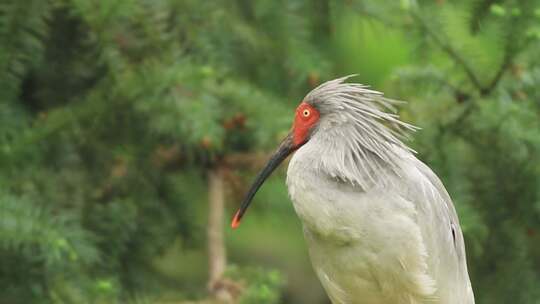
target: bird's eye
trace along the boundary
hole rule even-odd
[[[303,112],[303,116],[305,117],[309,117],[311,113],[310,110],[306,109],[304,109]]]

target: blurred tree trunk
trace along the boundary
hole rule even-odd
[[[223,276],[226,265],[226,251],[224,241],[223,219],[224,213],[224,173],[223,168],[218,166],[209,170],[208,175],[209,202],[208,219],[208,226],[207,230],[208,238],[209,278],[208,283],[208,288],[211,294],[218,300],[226,302],[230,302],[232,298],[226,288],[223,288]]]

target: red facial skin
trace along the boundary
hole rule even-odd
[[[295,118],[293,125],[293,142],[296,148],[298,148],[302,145],[305,144],[308,139],[309,132],[312,127],[317,123],[320,117],[319,111],[309,104],[303,101],[297,108]]]

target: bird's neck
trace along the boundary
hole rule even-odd
[[[387,186],[393,181],[395,176],[399,176],[402,170],[403,159],[411,154],[409,151],[368,133],[364,132],[358,128],[346,125],[342,127],[335,127],[324,132],[320,132],[306,144],[313,154],[318,155],[314,160],[315,167],[320,171],[334,178],[359,186],[366,190],[375,187],[382,187]]]

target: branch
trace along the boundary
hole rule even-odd
[[[468,77],[475,87],[481,92],[484,90],[483,86],[471,67],[468,64],[452,46],[443,40],[433,31],[430,28],[426,23],[421,16],[419,16],[415,11],[411,11],[411,15],[418,23],[428,36],[445,52],[459,65],[461,66]]]
[[[471,19],[470,29],[473,34],[475,34],[479,31],[481,22],[486,16],[492,4],[499,2],[501,1],[497,0],[485,0],[480,3],[476,5],[471,16],[470,21]]]
[[[495,89],[504,74],[512,64],[515,57],[519,52],[519,48],[516,47],[512,38],[507,39],[504,53],[504,57],[502,62],[494,76],[487,85],[483,85],[471,66],[468,63],[451,44],[442,39],[427,23],[417,11],[411,10],[411,17],[419,24],[421,29],[458,65],[461,67],[473,85],[482,97],[487,96]],[[397,23],[391,19],[385,18],[376,12],[365,7],[355,9],[362,14],[379,21],[389,27],[398,27],[402,28],[403,24]],[[444,81],[444,84],[454,91],[458,102],[462,102],[468,100],[472,95]],[[485,0],[480,6],[485,9],[499,0]],[[482,8],[475,14],[483,15]],[[473,24],[470,31],[475,32]]]
[[[480,96],[488,96],[494,90],[504,74],[512,64],[515,57],[519,52],[518,48],[516,48],[512,39],[507,39],[504,51],[504,58],[495,75],[489,83],[485,87],[481,82],[471,67],[459,53],[448,43],[439,37],[426,23],[419,14],[413,11],[411,14],[413,18],[417,21],[428,36],[432,38],[435,43],[445,52],[459,65],[460,65],[468,77],[480,94]],[[469,96],[469,94],[465,94],[462,96]]]
[[[486,96],[490,94],[497,85],[506,71],[512,64],[515,57],[519,54],[522,49],[523,51],[532,40],[526,39],[522,43],[516,42],[515,36],[510,30],[507,34],[503,60],[497,72],[494,77],[491,81],[481,92],[481,96]],[[519,23],[518,17],[514,18],[515,23]]]
[[[394,28],[400,28],[404,25],[402,24],[393,20],[395,19],[390,18],[386,18],[386,17],[372,10],[365,7],[366,6],[358,7],[354,6],[353,9],[354,9],[361,14],[380,22],[381,23],[386,26]]]
[[[482,96],[486,96],[490,94],[497,85],[506,71],[511,65],[513,61],[513,52],[511,52],[509,47],[505,47],[505,53],[503,61],[494,77],[493,78],[488,85],[480,90],[481,97]]]

